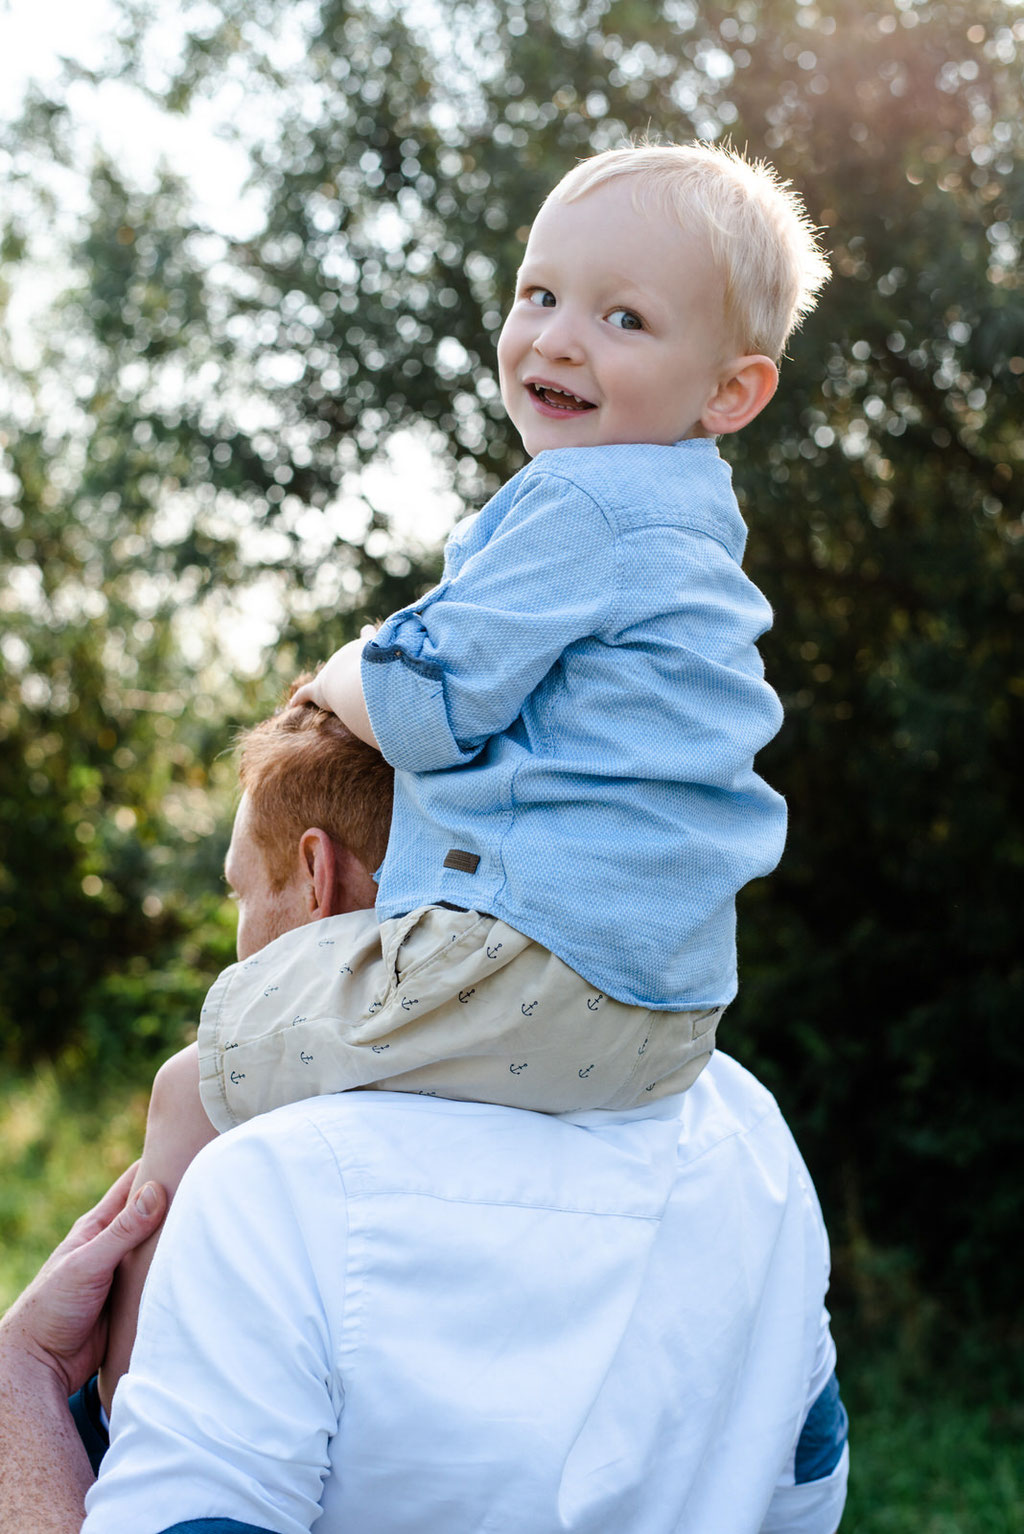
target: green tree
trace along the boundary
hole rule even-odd
[[[122,70],[177,112],[202,99],[232,101],[266,211],[263,228],[243,241],[202,230],[171,180],[144,194],[102,164],[93,178],[91,224],[71,254],[80,281],[63,314],[88,363],[86,449],[68,443],[60,505],[74,550],[91,528],[105,602],[123,600],[132,559],[160,593],[147,686],[187,698],[174,732],[196,762],[219,715],[267,705],[282,674],[317,657],[428,583],[437,567],[431,550],[398,545],[368,497],[354,521],[340,508],[397,431],[420,435],[465,503],[475,504],[523,461],[498,402],[493,346],[528,224],[540,198],[572,159],[639,131],[672,138],[723,135],[770,159],[803,190],[833,252],[834,280],[786,361],[779,400],[729,447],[751,531],[747,565],[778,611],[764,654],[788,716],[762,767],[791,803],[791,840],[780,871],[741,900],[741,993],[724,1040],[774,1084],[808,1154],[841,1252],[902,1249],[930,1288],[1007,1311],[1014,1287],[1001,1250],[1020,1175],[1021,1136],[1011,1090],[1021,1079],[1021,969],[1012,913],[1024,848],[1014,773],[1022,681],[1020,412],[1024,341],[1018,270],[1022,226],[1020,71],[1024,21],[1004,0],[882,0],[867,10],[846,0],[690,5],[686,0],[493,4],[439,0],[432,25],[412,25],[398,5],[323,1],[305,10],[226,0],[185,11],[181,57],[154,62],[144,25],[129,35]],[[267,676],[199,713],[193,705],[213,674],[178,654],[182,612],[223,612],[247,590],[263,591],[281,632]],[[68,158],[66,112],[53,102],[23,126],[55,159]],[[67,725],[25,715],[25,667],[16,676],[21,758]],[[105,655],[88,687],[118,709],[131,685]],[[14,540],[35,539],[48,514],[25,492]],[[38,609],[21,608],[24,645],[38,646]],[[14,475],[25,486],[32,436],[20,434]],[[60,455],[51,431],[38,450],[44,479]],[[150,755],[152,803],[165,803],[166,787]],[[55,566],[54,592],[82,582]]]

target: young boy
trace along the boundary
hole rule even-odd
[[[391,835],[378,883],[379,955],[348,962],[343,916],[290,932],[218,979],[198,1031],[202,1104],[216,1130],[296,1098],[359,1086],[427,1092],[547,1111],[630,1106],[688,1087],[711,1055],[719,1016],[736,992],[735,893],[776,865],[785,839],[785,805],[752,768],[782,720],[755,646],[772,613],[740,568],[746,533],[715,438],[742,429],[773,397],[783,345],[824,284],[828,269],[803,208],[771,171],[724,150],[694,146],[613,150],[575,166],[547,198],[533,226],[498,350],[502,398],[532,461],[449,540],[441,585],[385,622],[372,641],[347,644],[295,698],[332,710],[397,769]],[[181,1111],[149,1127],[141,1175],[174,1187],[196,1143],[212,1133],[194,1098],[194,1061],[184,1068]]]

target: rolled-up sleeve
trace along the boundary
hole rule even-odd
[[[601,632],[616,601],[616,538],[603,511],[591,497],[560,476],[539,474],[530,477],[484,545],[470,554],[460,569],[423,599],[389,618],[363,652],[362,681],[370,721],[385,758],[400,770],[423,772],[453,767],[472,760],[490,737],[508,728],[564,650],[579,639]]]

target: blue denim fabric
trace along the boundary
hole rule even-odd
[[[799,1439],[795,1457],[794,1478],[797,1485],[824,1479],[832,1473],[839,1461],[848,1437],[848,1417],[840,1396],[837,1377],[834,1372],[810,1409]]]
[[[215,1518],[206,1518],[176,1524],[163,1532],[163,1534],[272,1534],[272,1532],[248,1523],[242,1523],[233,1519]]]
[[[754,756],[780,728],[782,708],[765,680],[756,641],[771,623],[771,607],[740,569],[746,534],[726,465],[711,440],[665,446],[627,445],[542,452],[449,540],[442,584],[415,604],[392,616],[364,650],[362,676],[369,715],[384,754],[397,770],[393,833],[380,876],[380,919],[442,901],[492,913],[551,950],[599,989],[624,1002],[672,1011],[723,1005],[736,993],[734,896],[741,886],[775,867],[785,839],[785,805],[753,770]],[[474,873],[444,861],[453,852],[478,857]]]
[[[109,1445],[109,1435],[102,1422],[98,1390],[98,1377],[94,1375],[82,1387],[69,1398],[68,1405],[77,1430],[85,1448],[94,1474],[98,1474],[100,1465]]]

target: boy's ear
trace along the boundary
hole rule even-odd
[[[736,432],[748,424],[768,403],[776,391],[779,376],[776,364],[765,355],[747,355],[732,360],[722,374],[718,388],[707,402],[700,419],[702,427],[711,435],[722,435]]]

